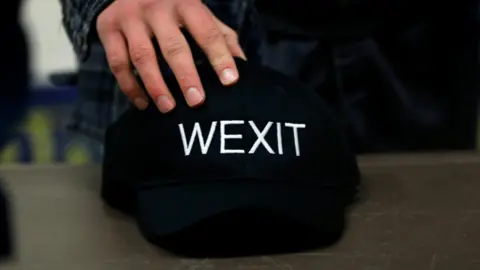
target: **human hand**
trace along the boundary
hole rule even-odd
[[[189,106],[194,107],[201,105],[205,99],[205,94],[188,43],[180,28],[185,27],[205,54],[224,85],[229,85],[235,83],[239,76],[233,57],[245,58],[236,34],[233,30],[216,18],[201,0],[115,0],[98,16],[96,24],[98,35],[105,49],[109,65],[121,89],[133,103],[136,107],[142,110],[148,106],[148,100],[145,92],[141,89],[132,72],[132,64],[139,74],[148,93],[155,102],[159,110],[165,113],[174,109],[176,103],[165,83],[161,74],[151,37],[155,37],[158,43],[162,54],[175,76]]]

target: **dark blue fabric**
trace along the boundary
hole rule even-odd
[[[266,8],[258,11],[261,30],[261,43],[257,55],[263,64],[308,84],[317,89],[319,94],[339,112],[348,127],[357,152],[426,151],[431,150],[474,149],[476,140],[478,89],[478,0],[469,0],[447,5],[439,2],[423,6],[412,6],[409,1],[381,9],[351,9],[349,19],[337,21],[330,16],[321,17],[314,28],[307,28],[300,22],[285,18],[291,13],[273,13]]]

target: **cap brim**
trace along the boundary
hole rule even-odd
[[[303,185],[288,183],[275,183],[247,181],[233,181],[231,182],[215,182],[196,184],[186,184],[144,188],[138,191],[138,222],[142,230],[160,236],[174,233],[212,216],[231,210],[247,207],[252,207],[268,210],[297,221],[313,228],[322,229],[331,217],[332,214],[336,216],[343,215],[344,206],[337,189],[321,188],[309,185]]]

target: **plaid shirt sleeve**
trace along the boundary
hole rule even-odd
[[[129,101],[119,89],[115,79],[109,68],[104,49],[96,36],[95,25],[95,20],[98,14],[114,0],[60,0],[62,5],[63,19],[63,25],[79,59],[78,85],[79,98],[68,126],[70,130],[76,133],[85,135],[89,138],[102,142],[107,128],[130,106]],[[205,0],[206,3],[221,20],[236,28],[242,23],[248,3],[254,0]]]
[[[118,91],[116,82],[106,60],[104,49],[96,37],[95,21],[99,13],[114,0],[60,0],[63,18],[62,17],[63,26],[79,61],[78,80],[78,85],[79,97],[69,122],[67,128],[77,134],[85,135],[87,138],[102,141],[107,127],[116,120],[117,112],[128,105],[125,97]]]
[[[114,122],[129,105],[128,99],[119,89],[115,79],[109,68],[103,47],[98,41],[90,44],[90,51],[88,57],[79,65],[78,82],[79,97],[68,125],[68,129],[78,134],[85,135],[91,139],[102,141],[107,128]]]
[[[87,57],[90,47],[89,45],[91,37],[95,29],[95,20],[98,15],[104,8],[110,4],[114,0],[60,0],[62,8],[62,23],[78,57],[83,60]]]

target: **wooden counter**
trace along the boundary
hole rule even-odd
[[[335,246],[329,249],[306,253],[249,258],[196,260],[177,258],[151,246],[140,236],[133,222],[115,214],[103,206],[99,197],[100,169],[96,166],[75,167],[63,166],[12,166],[0,168],[14,204],[17,256],[11,262],[0,264],[0,270],[203,270],[270,270],[274,269],[283,270],[417,270],[479,270],[480,264],[480,155],[464,153],[447,153],[441,154],[365,156],[360,158],[361,165],[367,190],[364,200],[352,209],[349,219],[349,226],[343,239]]]

